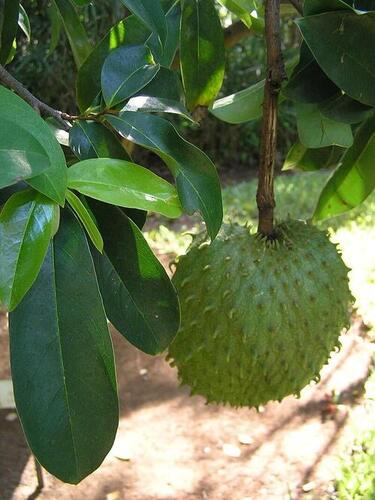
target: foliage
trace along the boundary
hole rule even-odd
[[[19,52],[14,65],[22,66],[25,41],[17,44],[17,23],[34,44],[25,9],[19,9],[19,1],[3,0],[0,15],[0,133],[0,267],[0,301],[9,311],[12,374],[17,408],[29,443],[39,462],[63,481],[77,483],[98,467],[110,449],[118,423],[118,405],[113,351],[106,318],[110,319],[128,340],[145,352],[155,354],[164,351],[178,331],[180,312],[176,290],[140,232],[148,211],[172,218],[198,213],[212,241],[217,235],[223,218],[222,199],[217,170],[205,153],[183,138],[169,117],[179,115],[194,121],[208,112],[214,116],[218,97],[223,81],[225,60],[224,35],[215,0],[108,0],[101,8],[115,11],[101,38],[99,32],[88,34],[85,26],[96,20],[95,3],[75,0],[52,0],[48,4],[51,27],[51,43],[47,65],[45,45],[33,55],[39,72],[29,68],[29,81],[37,79],[56,62],[61,75],[75,73],[76,105],[58,111],[42,102],[43,88],[39,86],[37,99],[12,77],[10,63]],[[293,57],[285,62],[291,79],[284,83],[282,99],[289,100],[295,108],[300,142],[305,149],[341,146],[341,154],[334,163],[336,172],[323,190],[313,219],[317,221],[349,210],[365,200],[374,187],[372,156],[375,138],[373,117],[375,60],[373,52],[364,50],[373,40],[375,13],[358,11],[345,2],[316,0],[306,3],[304,14],[296,22],[304,40],[298,65]],[[263,39],[264,29],[264,4],[251,1],[240,5],[236,1],[224,3]],[[132,157],[132,144],[158,155],[168,168],[173,179],[171,183],[153,172],[148,161],[139,166]],[[262,112],[261,88],[270,86],[263,81],[256,82],[255,105],[253,88],[246,93],[243,105]],[[221,117],[231,123],[239,121],[230,101],[236,99],[236,93],[220,107]],[[71,54],[63,66],[56,48],[64,32],[63,51],[69,43]],[[349,59],[358,60],[356,79],[348,77]],[[44,15],[45,2],[32,2],[29,7]],[[71,81],[67,80],[69,99],[73,96]],[[319,155],[309,158],[319,169]],[[317,92],[310,93],[312,82]]]

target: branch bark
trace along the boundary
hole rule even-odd
[[[68,131],[69,127],[65,120],[70,120],[74,118],[67,114],[52,108],[37,98],[16,79],[0,64],[0,81],[9,88],[13,90],[18,95],[29,104],[41,115],[55,118],[64,130]]]
[[[259,214],[259,218],[258,233],[259,233],[269,238],[273,238],[274,224],[274,210],[275,206],[274,189],[274,174],[277,146],[278,104],[278,99],[282,83],[286,76],[282,54],[281,46],[280,25],[280,0],[266,0],[265,21],[266,26],[265,28],[267,52],[267,76],[264,95],[263,114],[260,157],[259,176],[257,196],[257,202]]]

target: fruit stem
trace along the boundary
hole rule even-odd
[[[286,79],[286,75],[281,47],[280,24],[280,0],[266,0],[265,9],[265,35],[267,51],[267,73],[264,94],[259,175],[257,197],[257,201],[259,216],[258,234],[259,233],[269,238],[273,238],[274,228],[274,210],[275,206],[274,187],[274,173],[277,149],[278,100],[283,80]]]

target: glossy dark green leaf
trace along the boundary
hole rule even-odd
[[[134,209],[119,207],[117,208],[119,208],[136,224],[139,229],[143,229],[147,219],[147,212],[145,211]]]
[[[2,153],[7,157],[7,161],[11,161],[14,169],[18,170],[12,182],[6,181],[6,183],[0,181],[0,187],[22,179],[28,179],[29,184],[37,190],[60,204],[64,204],[67,179],[67,169],[63,151],[47,125],[33,109],[14,93],[0,86],[0,149],[6,152]],[[5,156],[0,164],[0,178],[9,175],[6,171],[8,163],[4,163]],[[50,164],[47,169],[47,160]],[[38,157],[33,156],[35,153]]]
[[[92,472],[100,465],[112,446],[118,425],[118,406],[116,380],[112,345],[90,251],[83,231],[76,219],[65,213],[58,233],[50,247],[38,278],[22,302],[9,317],[11,364],[15,398],[18,412],[29,446],[41,465],[62,481],[76,484]]]
[[[335,96],[319,104],[319,109],[322,114],[330,119],[346,123],[352,124],[361,122],[368,118],[373,108],[363,104],[340,92]]]
[[[121,0],[122,3],[143,23],[153,32],[157,33],[160,39],[162,45],[164,45],[167,35],[167,28],[166,19],[160,0]]]
[[[23,179],[29,179],[39,175],[49,169],[51,165],[47,156],[44,151],[41,153],[35,151],[14,149],[10,150],[5,149],[0,149],[0,188],[2,188],[16,183]],[[10,131],[12,130],[17,133],[23,132],[23,129],[16,126],[8,129]],[[25,134],[22,138],[33,140],[33,136]],[[34,145],[35,149],[40,146],[35,140]],[[10,122],[3,120],[1,125],[5,125]],[[2,140],[0,136],[0,142],[4,142]],[[4,147],[2,144],[0,147]]]
[[[321,148],[333,145],[349,148],[353,143],[353,136],[351,128],[349,124],[334,121],[321,114],[317,106],[313,104],[308,104],[296,103],[297,125],[300,142],[307,148]]]
[[[154,97],[150,97],[140,95],[129,99],[128,103],[124,106],[123,111],[130,111],[137,112],[135,111],[153,112],[175,114],[182,116],[187,119],[194,122],[194,120],[190,114],[186,109],[180,102],[169,99],[160,98]]]
[[[68,190],[66,197],[69,204],[74,211],[84,227],[91,240],[93,244],[100,253],[102,253],[104,244],[102,237],[90,212],[85,206],[82,202],[79,197],[75,195],[72,191]]]
[[[17,33],[19,14],[19,0],[3,0],[0,3],[0,64],[6,64],[12,49],[13,43]]]
[[[102,68],[101,81],[102,91],[104,99],[108,107],[112,107],[122,102],[141,90],[144,87],[155,77],[160,68],[159,64],[155,64],[150,49],[142,45],[133,45],[131,46],[122,46],[112,51],[107,57]]]
[[[70,146],[73,150],[79,159],[84,160],[94,158],[111,158],[128,160],[129,158],[125,150],[122,146],[119,141],[107,128],[100,124],[93,122],[81,122],[75,123],[70,132]],[[147,212],[141,210],[125,208],[120,208],[142,229],[146,221],[147,216]]]
[[[92,49],[91,43],[75,9],[74,4],[69,0],[53,0],[54,3],[60,15],[61,19],[63,25],[69,41],[77,68],[79,68],[89,55]]]
[[[173,62],[179,45],[180,33],[181,12],[180,5],[176,3],[169,11],[166,15],[167,31],[167,37],[164,46],[162,46],[156,33],[153,33],[147,41],[147,45],[151,48],[152,52],[157,63],[167,68],[171,66]]]
[[[352,98],[370,106],[375,106],[375,51],[368,49],[373,46],[375,35],[375,12],[363,14],[358,14],[350,10],[328,12],[299,19],[296,21],[301,31],[303,37],[321,68],[334,83]]]
[[[128,208],[135,208],[160,213],[168,217],[175,218],[181,216],[181,206],[175,188],[163,179],[147,169],[130,162],[112,159],[90,159],[77,163],[69,168],[68,181],[68,186],[72,189],[76,190],[85,195],[104,202]]]
[[[182,116],[191,121],[194,121],[182,102],[182,86],[177,74],[169,69],[161,67],[155,78],[139,92],[129,100],[121,111],[134,111],[155,112],[177,114]]]
[[[353,10],[352,6],[353,2],[350,0],[347,1],[343,0],[309,0],[305,2],[303,8],[305,16],[309,16],[323,13],[331,11],[349,10]]]
[[[28,15],[26,11],[22,5],[20,5],[18,23],[19,26],[22,30],[26,37],[28,42],[30,42],[31,38],[31,28],[30,21]]]
[[[79,106],[82,112],[89,108],[95,99],[100,94],[101,88],[101,73],[104,62],[109,52],[125,44],[134,44],[138,45],[143,43],[150,37],[150,31],[134,16],[129,16],[124,20],[113,26],[104,38],[97,44],[79,70],[77,78],[77,98]]]
[[[144,352],[155,355],[164,351],[173,339],[179,327],[179,305],[176,292],[164,269],[152,252],[138,227],[118,208],[90,200],[90,205],[97,220],[104,239],[105,247],[105,255],[100,255],[97,251],[93,251],[94,261],[107,316],[111,322],[127,340]]]
[[[287,155],[282,170],[286,170],[295,169],[305,171],[316,171],[325,168],[329,168],[337,166],[342,157],[345,150],[342,148],[335,146],[331,146],[324,148],[308,149],[300,143],[298,142],[292,146]]]
[[[125,138],[154,152],[160,156],[167,165],[176,179],[179,196],[183,206],[187,213],[193,213],[198,210],[202,215],[206,223],[208,232],[211,238],[215,238],[222,222],[222,204],[220,184],[215,167],[211,161],[204,153],[181,137],[170,122],[157,116],[131,112],[123,112],[118,116],[106,115],[108,122]]]
[[[213,0],[183,0],[182,8],[180,54],[180,61],[182,77],[185,90],[187,108],[191,110],[198,106],[208,106],[214,101],[222,85],[224,76],[225,58],[223,31]]]
[[[69,137],[69,145],[77,157],[81,160],[100,157],[105,158],[114,158],[116,159],[131,160],[125,149],[116,136],[103,125],[95,122],[77,121],[70,130]]]
[[[57,204],[35,191],[27,190],[12,195],[7,202],[1,212],[0,219],[0,301],[10,312],[18,305],[37,277],[45,256],[51,239],[55,233],[58,226],[59,216],[59,209]]]
[[[287,84],[283,89],[283,94],[288,98],[297,101],[308,103],[317,103],[328,99],[337,94],[340,89],[327,77],[318,64],[306,43],[302,43],[300,51],[300,59],[298,64],[293,71],[291,76]]]
[[[375,187],[375,173],[374,169],[375,147],[375,117],[373,117],[362,124],[355,137],[354,144],[346,153],[340,165],[328,181],[321,194],[314,215],[314,219],[319,220],[338,215],[351,209],[357,206],[365,200]]]
[[[151,97],[155,97],[161,99],[168,99],[183,103],[183,91],[181,82],[178,74],[175,72],[167,68],[161,67],[158,73],[153,80],[146,85],[141,91],[137,93],[134,97],[138,97],[139,95]]]

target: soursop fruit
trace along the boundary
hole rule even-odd
[[[258,406],[272,400],[280,400],[290,394],[298,395],[301,389],[312,380],[319,380],[319,372],[333,351],[340,347],[339,336],[342,329],[348,326],[349,316],[348,307],[352,299],[348,284],[348,271],[335,246],[329,240],[327,235],[313,226],[300,221],[288,221],[277,226],[275,241],[267,241],[250,232],[248,228],[237,225],[224,225],[216,239],[210,244],[198,236],[193,242],[187,254],[180,258],[173,281],[179,293],[182,317],[180,330],[170,347],[167,358],[172,366],[176,366],[181,383],[191,386],[191,393],[205,396],[208,402],[225,403],[235,406]]]

